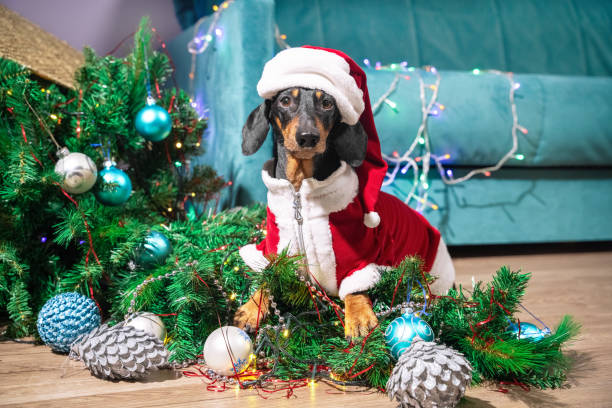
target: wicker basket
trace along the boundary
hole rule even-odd
[[[50,80],[60,85],[70,88],[74,88],[74,75],[77,69],[84,64],[84,57],[81,53],[66,43],[4,6],[0,5],[0,57],[13,60],[31,69],[39,77]]]

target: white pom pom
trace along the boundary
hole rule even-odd
[[[365,225],[369,228],[376,228],[380,223],[380,217],[378,213],[373,211],[374,212],[369,212],[365,214],[364,215],[364,219],[363,221]]]

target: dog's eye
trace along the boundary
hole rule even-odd
[[[321,103],[321,105],[323,109],[328,110],[332,109],[333,105],[332,101],[328,99],[324,99]]]
[[[281,106],[286,107],[290,106],[291,102],[291,100],[288,96],[284,96],[280,98],[280,102]]]

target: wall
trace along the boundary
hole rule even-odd
[[[86,45],[91,46],[99,54],[105,54],[112,50],[123,38],[135,31],[141,17],[145,15],[150,16],[152,25],[156,28],[163,39],[167,42],[179,34],[181,30],[175,16],[172,0],[49,0],[45,1],[37,0],[2,0],[2,4],[21,15],[80,50]],[[123,56],[129,51],[131,39],[114,54],[118,56]]]

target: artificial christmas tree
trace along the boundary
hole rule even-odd
[[[202,134],[207,122],[198,116],[184,92],[168,85],[172,73],[168,59],[164,54],[152,52],[152,32],[145,18],[134,38],[134,51],[125,58],[99,57],[90,49],[85,49],[85,64],[76,73],[74,90],[56,85],[33,75],[31,70],[9,59],[0,59],[0,210],[0,312],[9,318],[8,335],[18,337],[35,333],[35,315],[45,301],[58,291],[77,291],[95,299],[108,318],[109,304],[116,290],[116,280],[123,274],[134,274],[126,266],[149,233],[171,221],[195,217],[193,209],[204,208],[224,185],[224,181],[206,166],[191,166],[190,156],[201,152]],[[153,89],[159,104],[171,118],[172,131],[164,142],[150,143],[137,133],[134,125],[136,114],[146,103],[147,89]],[[104,162],[112,160],[118,164],[95,175]],[[104,175],[109,169],[122,174],[124,181]],[[116,207],[108,207],[96,201],[92,192],[105,204],[123,204]],[[191,204],[192,213],[186,211],[186,202]]]

